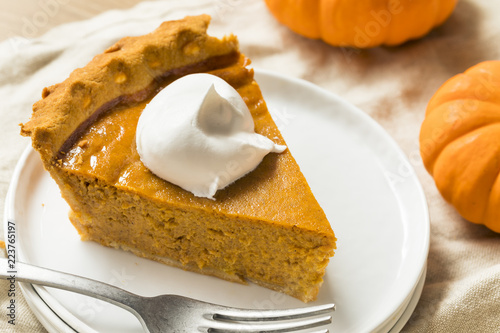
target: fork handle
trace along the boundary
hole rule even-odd
[[[26,282],[65,290],[78,293],[108,302],[132,312],[137,315],[132,305],[139,301],[140,297],[134,294],[117,287],[95,280],[36,266],[20,262],[15,262],[15,270],[11,270],[7,269],[8,265],[8,261],[3,257],[0,262],[2,268],[0,271],[0,278],[7,279],[14,279],[15,281]]]

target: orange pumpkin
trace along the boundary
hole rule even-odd
[[[430,30],[444,22],[451,14],[458,0],[265,0],[270,11],[279,21],[297,33],[309,38],[322,39],[333,46],[347,46],[361,48],[367,48],[382,45],[398,45],[408,40],[422,37],[427,34]]]
[[[434,178],[437,187],[445,199],[452,204],[465,219],[475,223],[483,224],[495,232],[500,232],[500,65],[500,61],[490,61],[481,63],[450,79],[439,88],[429,103],[420,133],[420,151],[425,167]]]

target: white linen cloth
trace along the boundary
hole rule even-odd
[[[18,124],[30,118],[32,104],[39,99],[43,87],[63,81],[74,68],[83,66],[93,57],[123,36],[144,34],[152,30],[165,20],[203,13],[212,14],[211,34],[219,36],[232,32],[238,36],[242,51],[253,61],[253,66],[308,80],[319,86],[339,95],[359,107],[381,124],[403,149],[416,170],[426,193],[431,215],[431,238],[427,277],[421,298],[403,332],[500,332],[500,235],[464,220],[445,202],[437,191],[432,179],[423,168],[419,155],[418,136],[427,103],[438,87],[448,78],[483,60],[499,59],[500,49],[500,23],[496,15],[500,10],[500,3],[486,0],[461,0],[448,21],[424,38],[391,48],[381,47],[363,51],[330,46],[320,41],[307,39],[297,35],[278,23],[269,13],[262,0],[200,0],[192,1],[168,0],[142,3],[129,10],[107,12],[89,20],[59,26],[40,38],[30,40],[18,37],[0,43],[0,130],[2,147],[0,151],[0,198],[3,203],[16,162],[29,140],[20,136]],[[9,325],[4,314],[9,301],[7,281],[0,281],[0,332],[45,332],[43,326],[37,321],[21,295],[17,294],[16,326]]]

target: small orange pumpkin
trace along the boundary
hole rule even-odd
[[[472,67],[466,71],[451,78],[439,88],[428,104],[425,117],[420,132],[420,151],[425,167],[434,178],[437,187],[445,199],[452,204],[463,217],[472,222],[485,225],[492,230],[500,233],[500,65],[500,61],[487,61]]]
[[[398,45],[408,40],[419,38],[425,35],[433,28],[443,23],[450,16],[458,0],[318,0],[265,0],[270,11],[280,22],[299,34],[309,38],[322,39],[333,46],[347,46],[359,48],[367,48],[382,45]]]

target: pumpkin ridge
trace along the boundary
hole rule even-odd
[[[491,143],[491,139],[497,140],[500,136],[500,125],[496,123],[486,127],[496,127],[481,131],[476,130],[469,133],[470,139],[465,138],[461,142],[449,144],[443,150],[436,162],[436,171],[434,177],[439,191],[446,201],[452,204],[463,217],[471,222],[485,224],[485,218],[488,214],[494,186],[492,184],[497,181],[500,171],[500,146]],[[471,154],[478,154],[477,160],[473,160],[467,157]]]
[[[409,39],[407,40],[413,40],[421,38],[426,35],[433,29],[439,25],[437,21],[438,13],[438,8],[435,8],[434,12],[434,16],[431,21],[428,17],[427,21],[428,25],[427,26],[417,25],[418,26],[413,28],[413,34],[409,34],[407,38]],[[430,9],[427,9],[427,15],[426,13],[427,17],[431,11]]]
[[[477,101],[483,103],[485,103],[497,106],[499,108],[500,108],[500,104],[499,104],[495,102],[478,98],[462,98],[458,99],[454,99],[444,100],[441,103],[432,105],[432,108],[427,108],[427,111],[425,116],[427,117],[431,114],[437,109],[443,105],[448,104],[446,103],[458,102]]]
[[[478,131],[488,127],[491,126],[499,125],[500,124],[500,120],[489,123],[481,125],[474,129],[466,132],[449,141],[435,154],[435,158],[432,161],[428,169],[430,174],[433,175],[433,170],[436,163],[440,156],[446,148],[448,146],[468,135],[473,135]]]
[[[479,123],[475,126],[463,130],[463,132],[450,140],[447,140],[451,132],[444,133],[445,139],[441,143],[435,139],[424,139],[425,133],[423,128],[430,126],[435,129],[435,124],[431,120],[430,115],[435,113],[428,114],[423,122],[419,140],[420,142],[420,150],[424,164],[431,175],[433,174],[434,164],[443,150],[448,145],[468,134],[474,131],[500,122],[500,110],[499,112],[499,116],[497,120],[492,119],[485,123]],[[451,107],[455,103],[465,101],[474,101],[484,103],[479,106],[487,105],[495,109],[500,108],[498,104],[488,101],[481,101],[470,99],[463,99],[458,100],[450,100],[443,103],[434,109],[438,109],[442,115],[445,111],[440,108],[445,108],[448,103]],[[466,117],[462,117],[461,122],[468,122],[472,117],[468,117],[469,114],[473,114],[474,110],[466,113]],[[428,149],[429,141],[432,146]]]
[[[421,36],[415,38],[420,38],[426,35],[433,29],[441,25],[441,23],[439,19],[439,14],[442,12],[443,8],[441,5],[443,4],[443,3],[439,1],[436,1],[434,2],[436,6],[434,11],[433,16],[432,22],[434,22],[434,24],[431,24],[427,31]]]
[[[493,189],[499,180],[500,178],[500,167],[495,178],[488,192],[488,202],[487,204],[481,220],[486,221],[485,223],[490,229],[494,230],[493,227],[489,227],[490,222],[488,218],[491,205],[490,204],[492,200],[492,196],[494,193]],[[495,230],[496,232],[500,232],[500,230]]]

